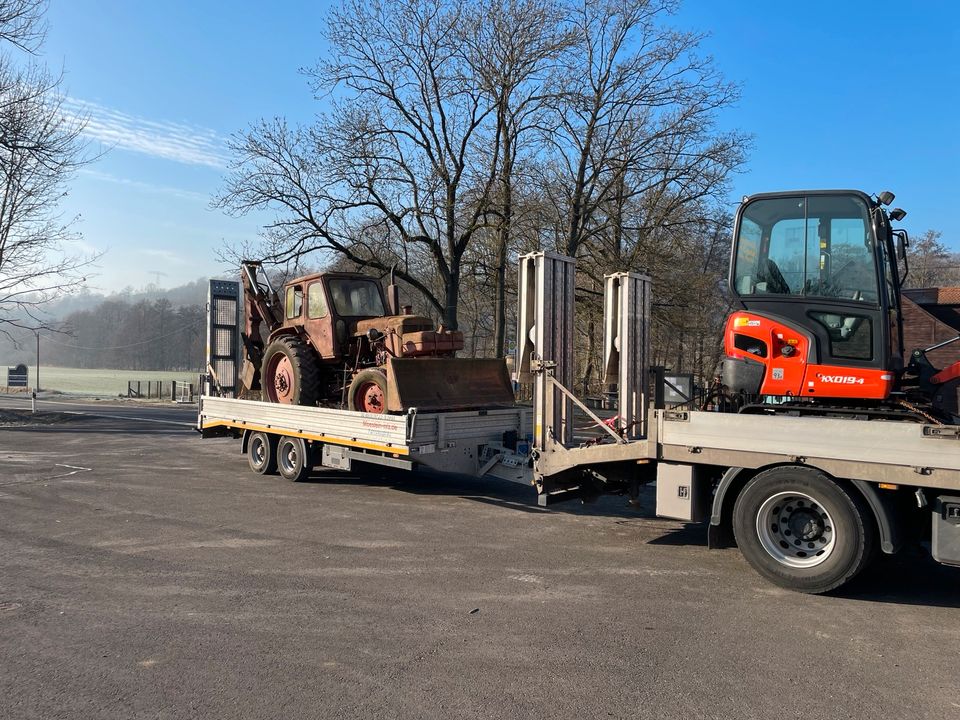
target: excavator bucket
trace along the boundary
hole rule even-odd
[[[387,387],[386,410],[390,412],[404,412],[411,408],[426,411],[479,409],[505,406],[514,404],[513,389],[504,359],[448,358],[389,358],[387,364]]]

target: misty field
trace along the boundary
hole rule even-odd
[[[197,384],[197,373],[183,372],[64,368],[40,366],[40,382],[42,390],[52,390],[69,393],[110,396],[126,395],[128,381],[141,381],[143,394],[146,394],[146,381],[161,381],[165,384],[164,393],[169,392],[169,383],[174,380]],[[0,385],[6,385],[6,363],[0,366]],[[34,386],[36,366],[29,366],[29,385]]]

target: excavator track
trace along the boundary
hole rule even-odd
[[[899,400],[894,404],[881,404],[873,406],[852,406],[828,405],[817,403],[805,403],[787,402],[779,404],[761,403],[753,403],[745,405],[738,410],[742,414],[755,414],[786,415],[798,417],[833,417],[843,419],[874,420],[926,423],[942,426],[944,422],[926,410],[905,400]]]

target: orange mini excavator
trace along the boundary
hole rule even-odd
[[[740,307],[728,317],[724,335],[724,356],[721,377],[729,397],[742,412],[782,412],[849,415],[954,422],[956,409],[939,407],[934,402],[945,384],[960,379],[960,362],[939,371],[931,365],[925,354],[935,348],[910,349],[910,363],[904,363],[901,286],[906,274],[907,232],[890,226],[907,215],[902,209],[885,210],[895,197],[889,191],[872,198],[861,191],[833,190],[757,194],[744,199],[736,215],[729,281],[731,294]]]

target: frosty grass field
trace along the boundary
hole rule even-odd
[[[140,381],[145,394],[147,381],[162,381],[164,385],[164,393],[169,393],[169,382],[174,380],[197,384],[197,373],[135,370],[87,369],[47,367],[40,365],[40,383],[42,389],[74,394],[95,395],[114,397],[127,394],[127,381]],[[6,364],[0,367],[0,385],[6,385]],[[29,369],[29,385],[33,387],[36,367],[31,365]]]

